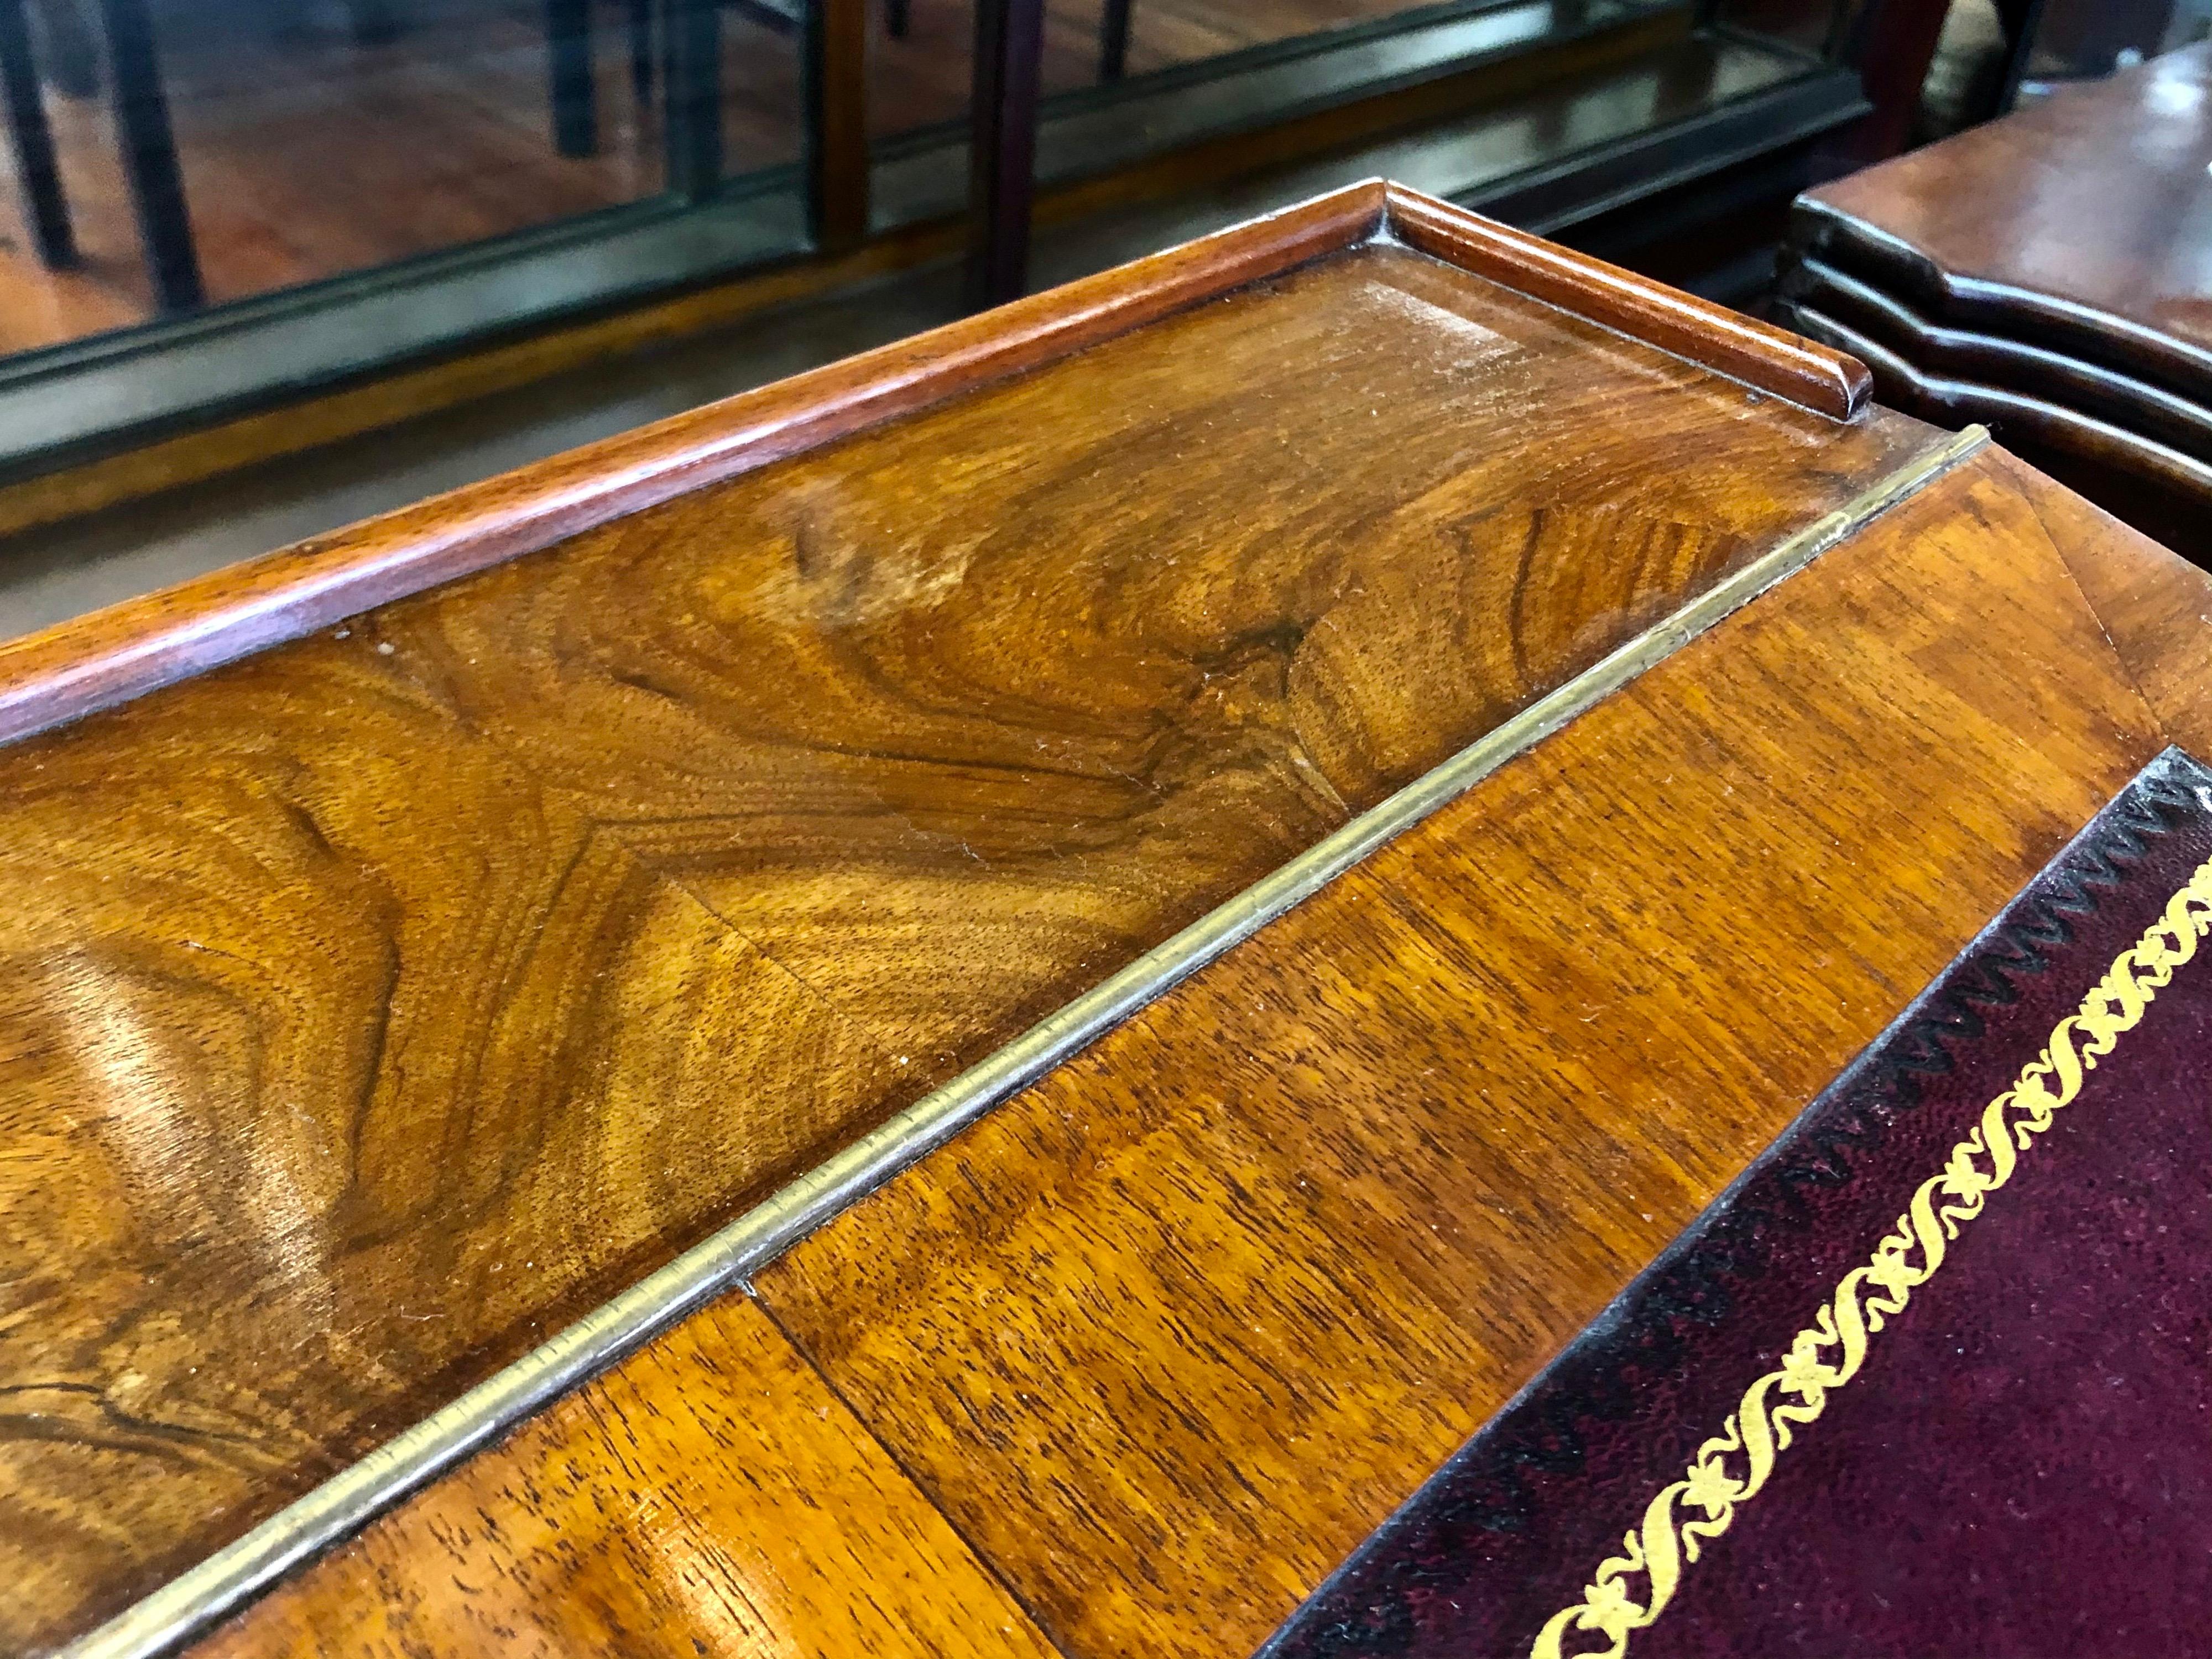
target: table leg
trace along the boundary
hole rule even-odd
[[[598,149],[598,125],[592,55],[591,0],[545,0],[545,27],[548,46],[550,97],[556,149],[563,156],[579,158],[592,155]]]
[[[1118,81],[1125,76],[1131,28],[1132,0],[1103,0],[1100,28],[1101,50],[1098,78],[1103,83]]]
[[[2045,0],[2001,0],[1998,10],[2007,34],[2007,46],[1991,118],[2001,117],[2013,112],[2033,53],[2035,38],[2045,10]]]
[[[967,267],[967,301],[971,310],[983,310],[1019,296],[1025,289],[1034,196],[1044,11],[1043,0],[977,0],[971,119],[971,240]]]
[[[401,23],[392,0],[346,0],[344,9],[348,21],[349,29],[355,44],[367,48],[393,43],[402,33]]]
[[[0,0],[0,101],[3,101],[11,148],[21,182],[30,228],[41,260],[51,269],[76,264],[76,248],[38,73],[32,57],[23,0]]]
[[[626,0],[626,25],[629,52],[631,84],[637,107],[641,112],[650,110],[656,77],[653,0]]]
[[[1853,25],[1854,47],[1846,51],[1846,61],[1859,70],[1872,111],[1840,143],[1849,170],[1886,159],[1907,148],[1922,88],[1940,35],[1947,9],[1936,0],[1874,0],[1858,14]]]
[[[679,196],[696,199],[710,195],[720,185],[722,163],[721,121],[721,46],[720,0],[665,0],[663,28],[666,112],[664,125],[668,189]]]
[[[809,0],[805,33],[807,182],[810,234],[818,247],[834,249],[854,246],[865,238],[868,227],[870,178],[866,93],[866,60],[868,0]]]
[[[156,305],[163,313],[186,310],[204,304],[205,297],[160,68],[155,35],[144,0],[100,0],[101,18],[107,35],[112,100],[125,167]]]

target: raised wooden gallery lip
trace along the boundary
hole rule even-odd
[[[0,1434],[0,1480],[53,1531],[0,1609],[0,1645],[50,1647],[125,1613],[142,1636],[264,1578],[742,1270],[748,1261],[1092,1034],[1942,464],[1943,435],[1856,399],[1855,365],[1378,185],[1062,294],[841,373],[851,403],[791,387],[506,481],[125,613],[19,651],[61,664],[16,709],[26,723],[86,716],[2,750],[6,1167],[46,1222],[15,1231],[10,1272],[31,1297],[0,1382],[44,1391],[32,1426]],[[623,1294],[781,1190],[781,1204],[669,1278]],[[889,1139],[823,1164],[955,1079]],[[202,1564],[307,1495],[292,1518]]]
[[[1870,393],[1868,370],[1847,356],[1391,183],[1373,179],[1133,263],[291,547],[0,646],[0,743],[24,736],[575,535],[594,526],[1049,362],[1243,285],[1380,237],[1392,239],[1840,422],[1857,416]]]
[[[1396,185],[1388,185],[1386,231],[1420,251],[1495,278],[1523,293],[1613,326],[1719,372],[1838,420],[1848,420],[1866,406],[1872,379],[1866,367],[1850,357],[1732,310],[1653,283],[1642,276]]]
[[[1164,991],[1219,957],[1405,830],[1466,792],[1492,772],[1981,447],[1988,434],[1975,427],[1912,459],[1843,509],[1822,518],[1402,790],[1127,966],[531,1353],[409,1430],[64,1651],[74,1659],[144,1659],[205,1630],[299,1563],[349,1535],[402,1498],[755,1272]]]

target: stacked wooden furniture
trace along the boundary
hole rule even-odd
[[[2212,558],[2212,46],[2197,46],[2097,82],[2059,89],[2010,116],[1809,192],[1797,202],[1780,281],[1785,321],[1867,362],[1885,401],[1948,424],[1987,422],[2006,442],[2092,498],[2202,562]]]
[[[2212,750],[2206,579],[1994,447],[1873,406],[1852,361],[1392,186],[1374,184],[0,649],[0,1212],[9,1322],[0,1350],[0,1646],[74,1652],[1236,1655],[1249,1652],[1660,1251],[2091,816],[2169,742]]]

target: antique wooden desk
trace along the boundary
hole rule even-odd
[[[0,1178],[8,1291],[0,1460],[0,1645],[90,1653],[1231,1654],[1429,1650],[1292,1620],[1303,1601],[1656,1257],[2169,743],[2212,754],[2207,579],[1990,445],[1870,406],[1856,362],[1378,183],[0,649]],[[2100,889],[2025,939],[2031,956],[2130,913]],[[1986,993],[1937,1036],[2000,1023]]]
[[[2009,447],[2202,563],[2212,559],[2212,46],[2196,46],[2097,83],[2063,88],[2010,116],[1809,192],[1797,202],[1781,277],[1785,316],[1802,332],[1857,355],[1871,367],[1884,400],[1948,424],[1985,421]]]

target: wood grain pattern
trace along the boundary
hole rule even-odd
[[[1380,186],[1359,186],[1062,288],[569,453],[546,461],[0,646],[0,741],[38,730],[337,622],[384,602],[557,543],[568,536],[1052,361],[1235,285],[1354,242],[1380,222]]]
[[[761,1276],[758,1291],[812,1359],[1072,1656],[1245,1651],[1669,1239],[2165,738],[2011,473],[1994,459],[1961,468],[1491,780],[804,1243]]]
[[[2003,463],[2097,615],[2108,640],[2172,741],[2201,757],[2212,754],[2212,574],[2194,566],[2008,456]]]
[[[1867,369],[1847,356],[1710,301],[1655,284],[1650,280],[1478,216],[1454,211],[1431,198],[1392,185],[1390,225],[1410,246],[1500,281],[1516,290],[1605,321],[1632,335],[1842,421],[1864,407],[1872,386]]]
[[[629,842],[887,1048],[941,1078],[1504,719],[1774,539],[1757,525],[1807,522],[1832,488],[1782,483],[1797,446],[1893,462],[1917,437],[1893,425],[1855,433],[1788,407],[1746,404],[1743,392],[1400,250],[1382,246],[1316,266],[1094,349],[1059,374],[1018,381],[938,411],[927,433],[893,428],[791,463],[757,487],[685,501],[580,539],[542,567],[504,568],[377,624],[468,720],[625,831]],[[1208,502],[1168,482],[1178,477],[1276,481]],[[1040,453],[1033,437],[1081,421],[1085,442]],[[673,606],[641,613],[627,592],[666,593]],[[1675,466],[1651,466],[1654,422]]]
[[[714,1305],[633,1358],[620,1373],[568,1398],[502,1448],[418,1498],[313,1569],[323,1598],[278,1597],[258,1606],[195,1649],[201,1656],[303,1652],[373,1659],[464,1659],[478,1655],[673,1654],[800,1659],[1048,1659],[1053,1649],[755,1305],[732,1299]]]
[[[1792,240],[1915,301],[1929,317],[2019,337],[2152,378],[2212,407],[2212,294],[2204,253],[2206,212],[2212,205],[2212,46],[2197,45],[2101,82],[2063,88],[2014,114],[1817,189],[1802,200]]]
[[[1394,212],[1449,261],[1459,248],[1511,285],[1526,282],[1543,300],[1635,337],[1650,329],[1660,349],[1829,408],[1814,386],[1824,380],[1858,387],[1864,370],[1826,349],[1750,324],[1583,255],[1553,250],[1464,211],[1376,179],[1139,261],[486,482],[0,647],[0,741],[25,734],[311,631],[380,603],[548,546],[568,536],[1059,360],[1185,307],[1330,252],[1355,249],[1386,228]]]
[[[799,454],[0,751],[0,862],[7,884],[0,1086],[12,1325],[0,1382],[23,1407],[0,1431],[0,1559],[20,1589],[0,1614],[19,1646],[73,1634],[490,1370],[883,1115],[1923,448],[1931,434],[1887,414],[1837,423],[1404,249],[1376,245],[1317,261],[929,410]],[[288,629],[349,583],[420,582],[438,560],[604,511],[605,497],[710,478],[745,441],[792,446],[854,421],[824,387],[890,404],[1062,329],[1158,302],[1108,286],[1001,318],[1012,343],[956,331],[948,368],[917,346],[706,422],[609,447],[147,607],[40,647],[57,681],[229,650],[222,629]],[[1355,197],[1275,221],[1229,246],[1275,257],[1340,236]],[[1163,281],[1235,280],[1215,248],[1169,257]]]
[[[858,1103],[891,1086],[894,1071],[860,1034],[692,899],[407,687],[358,634],[259,661],[109,719],[117,730],[11,756],[0,857],[0,1145],[10,1335],[0,1369],[0,1548],[12,1585],[0,1608],[0,1646],[22,1651],[81,1628],[428,1410],[503,1355],[527,1346],[722,1218],[737,1186],[792,1167]]]
[[[1926,372],[1914,362],[1832,318],[1813,303],[1796,300],[1785,307],[1795,327],[1855,355],[1878,374],[1887,403],[1939,422],[1956,426],[1981,422],[2075,489],[2200,564],[2212,564],[2212,464],[2069,407],[2000,386],[1951,379]]]

